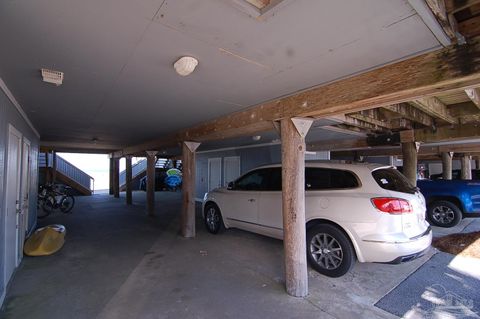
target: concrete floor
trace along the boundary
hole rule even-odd
[[[281,241],[233,229],[218,235],[211,235],[205,231],[198,211],[196,239],[184,239],[178,235],[181,193],[161,192],[156,193],[157,213],[154,219],[145,216],[145,192],[134,193],[134,205],[127,207],[123,198],[115,199],[105,195],[78,198],[73,214],[50,216],[41,224],[62,223],[67,227],[66,245],[56,255],[45,257],[25,257],[11,284],[0,318],[253,318],[396,318],[395,316],[378,308],[374,304],[411,274],[431,257],[433,252],[415,261],[401,265],[357,264],[349,274],[335,279],[325,277],[309,269],[309,296],[305,298],[292,298],[284,291],[283,246]]]

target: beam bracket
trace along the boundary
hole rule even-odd
[[[310,118],[304,118],[294,117],[296,118],[291,118],[291,120],[293,123],[297,131],[303,139],[304,138],[305,138],[314,120]]]
[[[192,153],[196,151],[196,150],[200,145],[202,143],[188,141],[184,141],[184,143],[187,147]]]

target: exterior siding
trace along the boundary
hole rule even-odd
[[[198,152],[196,156],[196,199],[202,199],[204,194],[208,191],[208,158],[221,158],[222,160],[221,179],[224,180],[224,167],[223,158],[233,156],[240,156],[240,175],[258,166],[274,163],[279,163],[281,160],[281,145],[268,145],[266,146],[247,148],[242,148],[225,150],[202,152]]]
[[[5,254],[5,245],[10,244],[5,242],[5,206],[4,202],[6,186],[9,181],[5,181],[6,171],[7,145],[8,137],[8,124],[13,125],[17,130],[21,132],[24,137],[29,140],[31,144],[30,159],[30,170],[29,203],[29,219],[28,231],[30,231],[35,227],[36,221],[36,208],[38,169],[37,158],[38,160],[39,139],[23,118],[16,108],[0,88],[0,236],[1,240],[0,249],[0,276],[0,298],[3,298],[8,283],[4,282],[5,262],[3,257]],[[0,304],[4,301],[0,299]]]
[[[224,158],[227,157],[236,156],[240,157],[240,176],[250,170],[262,165],[266,165],[281,162],[281,144],[275,144],[273,145],[269,145],[246,147],[215,151],[197,152],[196,159],[196,200],[202,200],[204,195],[208,190],[208,159],[213,158],[222,158],[221,175],[221,180],[224,181]],[[306,154],[306,159],[329,159],[329,152],[318,152],[314,155],[310,154]]]

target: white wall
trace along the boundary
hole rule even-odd
[[[2,305],[8,282],[4,282],[5,262],[4,258],[5,254],[5,245],[15,245],[15,243],[6,243],[5,236],[5,207],[4,202],[6,186],[8,185],[8,181],[5,179],[6,173],[7,143],[8,139],[8,128],[9,124],[15,127],[26,138],[31,142],[30,160],[30,170],[29,205],[29,221],[28,230],[31,230],[36,225],[36,208],[38,169],[38,158],[39,138],[7,95],[4,90],[4,83],[0,78],[0,172],[0,262],[0,305]]]

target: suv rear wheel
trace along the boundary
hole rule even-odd
[[[327,224],[322,224],[313,227],[307,231],[307,258],[311,266],[320,273],[330,277],[339,277],[347,273],[351,268],[355,262],[355,254],[351,243],[347,236],[335,226]]]

